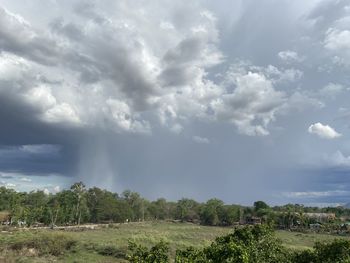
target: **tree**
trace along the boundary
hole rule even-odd
[[[31,225],[36,222],[43,222],[45,214],[46,208],[49,198],[43,191],[32,191],[26,195],[25,194],[24,205],[28,210],[25,220],[27,225]]]
[[[44,222],[47,224],[49,223],[52,229],[55,227],[59,215],[60,209],[60,205],[59,201],[56,197],[52,197],[49,201],[45,211],[46,218]]]
[[[191,199],[183,198],[177,202],[175,216],[175,218],[180,220],[184,222],[184,221],[188,221],[193,222],[198,220],[199,218],[200,204],[195,201]]]
[[[218,199],[209,199],[203,207],[200,214],[201,223],[205,225],[219,225],[221,224],[224,217],[224,202]]]
[[[86,194],[86,189],[84,184],[81,182],[77,182],[79,183],[74,183],[70,188],[74,194],[75,200],[75,220],[78,225],[80,225],[81,220],[82,216],[87,214]]]
[[[255,212],[259,212],[260,210],[264,210],[269,208],[269,207],[265,202],[261,201],[257,201],[255,202],[254,203],[254,210]]]
[[[129,190],[127,190],[122,193],[122,196],[126,202],[127,202],[131,209],[132,213],[131,217],[131,221],[137,221],[144,220],[145,208],[145,206],[144,199],[140,197],[140,196],[137,192],[133,192]]]
[[[104,222],[109,221],[118,222],[122,222],[129,218],[132,213],[131,209],[124,199],[119,198],[118,194],[110,192],[106,190],[102,190],[99,188],[95,187],[88,190],[87,195],[87,205],[89,209],[90,213],[90,218],[91,222]]]
[[[169,217],[167,202],[164,198],[160,198],[155,201],[150,203],[148,209],[149,213],[153,220],[154,219],[158,220],[163,220]]]
[[[223,206],[221,215],[220,216],[220,224],[223,225],[233,225],[235,222],[239,222],[240,218],[240,207],[235,205],[227,205]]]

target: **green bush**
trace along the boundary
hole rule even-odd
[[[143,246],[138,245],[133,242],[129,242],[129,249],[131,252],[131,254],[127,255],[127,260],[128,258],[129,262],[136,263],[165,263],[169,262],[168,257],[168,250],[169,252],[168,244],[162,241],[157,244],[149,249]]]
[[[311,250],[306,250],[299,252],[295,252],[292,258],[291,262],[304,263],[316,263],[315,259],[315,255],[313,251]]]
[[[276,238],[273,231],[269,226],[263,225],[248,226],[237,229],[229,235],[219,237],[210,245],[202,249],[198,249],[191,247],[181,250],[176,250],[175,263],[270,263],[350,263],[350,240],[337,239],[331,242],[317,242],[312,250],[306,250],[298,252],[290,252],[283,246],[281,241]],[[162,263],[169,262],[167,255],[168,248],[165,244],[161,242],[149,250],[145,247],[139,246],[134,243],[130,243],[129,249],[133,252],[128,258],[130,262],[144,263],[157,262]]]
[[[34,249],[41,255],[50,255],[57,256],[61,255],[70,250],[75,246],[77,242],[73,239],[65,235],[61,234],[38,234],[38,235],[25,240],[16,241],[10,244],[10,248],[14,250],[30,249]]]
[[[202,250],[198,249],[195,249],[194,247],[190,247],[183,250],[177,250],[176,253],[175,259],[175,263],[202,263],[206,262],[206,258]]]
[[[220,263],[224,262],[237,263],[275,263],[280,262],[286,263],[290,262],[290,256],[286,249],[282,246],[280,241],[274,237],[272,229],[269,226],[261,225],[251,227],[246,227],[239,229],[228,235],[218,238],[209,246],[200,251],[196,250],[192,248],[181,251],[177,251],[175,263],[184,263],[188,262],[201,263],[207,262]]]
[[[315,246],[313,251],[309,250],[303,251],[295,254],[292,262],[299,263],[350,263],[350,240],[335,239],[334,241],[330,242],[316,242]]]
[[[112,245],[108,245],[104,246],[100,246],[96,249],[97,251],[100,255],[116,257],[117,258],[125,258],[126,255],[125,254],[122,250]]]
[[[319,261],[317,262],[325,262],[329,263],[338,262],[350,262],[350,240],[345,240],[337,239],[332,242],[325,243],[317,242],[316,241],[315,248],[315,252],[316,256]]]

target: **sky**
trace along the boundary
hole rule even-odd
[[[160,197],[175,200],[185,197],[203,201],[216,196],[228,203],[250,204],[256,200],[264,200],[272,205],[290,203],[310,205],[336,205],[350,202],[350,4],[348,0],[273,0],[163,1],[25,0],[0,0],[0,185],[20,191],[43,190],[54,193],[68,187],[76,181],[83,181],[88,187],[96,186],[116,192],[131,189],[152,200]]]

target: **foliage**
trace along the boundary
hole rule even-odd
[[[131,251],[131,255],[127,255],[127,260],[128,258],[129,262],[136,263],[165,263],[169,262],[168,259],[168,244],[162,241],[158,243],[154,246],[149,249],[143,246],[135,244],[135,243],[130,241],[129,244],[129,250]]]
[[[331,208],[304,207],[303,205],[294,204],[272,207],[262,201],[255,201],[252,207],[230,204],[226,204],[220,199],[211,199],[204,203],[200,203],[192,199],[183,198],[175,202],[170,202],[163,198],[153,201],[149,201],[141,197],[139,193],[127,190],[120,194],[94,187],[87,189],[83,182],[76,182],[68,190],[64,190],[54,194],[47,194],[42,191],[18,192],[4,187],[0,187],[0,221],[9,221],[12,225],[29,226],[37,226],[43,224],[49,226],[91,223],[136,222],[151,220],[178,220],[182,222],[190,222],[213,226],[230,226],[246,222],[253,222],[252,217],[259,217],[263,223],[274,223],[276,227],[301,231],[308,229],[311,223],[318,223],[318,219],[306,217],[306,213],[312,212],[325,213],[332,213],[340,217],[350,218],[350,209],[341,207]],[[322,222],[322,226],[319,231],[335,233],[339,231],[350,232],[348,228],[333,218]],[[6,214],[10,216],[1,216]]]
[[[272,230],[268,226],[262,225],[257,225],[259,226],[241,228],[228,235],[218,238],[209,246],[200,251],[193,249],[189,249],[177,252],[176,262],[209,262],[218,263],[222,262],[243,263],[258,263],[289,262],[289,255],[285,248],[282,246],[280,241],[274,237]]]
[[[293,262],[308,263],[310,262],[315,263],[350,263],[350,241],[348,240],[335,239],[334,241],[330,242],[316,242],[313,252],[312,250],[308,250],[297,253],[295,253]]]
[[[119,248],[115,246],[111,245],[106,245],[104,246],[98,246],[98,248],[96,249],[99,254],[106,256],[110,256],[118,258],[125,258],[125,253]]]
[[[199,215],[200,207],[199,203],[194,200],[185,198],[183,198],[177,202],[175,217],[175,218],[180,220],[183,221],[194,222],[198,220],[199,220]]]
[[[14,250],[33,249],[39,252],[39,255],[43,255],[47,254],[55,256],[59,256],[72,249],[76,245],[77,241],[65,235],[59,234],[39,234],[29,239],[21,240],[17,241],[11,244],[10,243],[10,248]]]
[[[135,243],[144,247],[145,254],[149,255],[150,248],[162,239],[168,243],[169,250],[167,262],[185,263],[224,262],[248,262],[240,255],[247,255],[250,263],[256,261],[255,255],[262,253],[264,261],[256,262],[311,263],[348,262],[349,246],[348,236],[340,237],[346,242],[339,240],[334,241],[334,236],[322,234],[304,234],[287,231],[281,231],[271,232],[271,228],[264,226],[250,226],[244,227],[238,226],[234,233],[232,228],[223,227],[201,226],[193,224],[169,222],[146,222],[148,223],[113,224],[114,228],[103,228],[78,232],[51,230],[22,230],[13,228],[6,232],[0,234],[0,260],[5,257],[10,262],[74,262],[78,263],[97,262],[124,262],[125,255],[133,255],[132,251],[127,249],[127,240],[131,237]],[[72,240],[77,243],[69,249],[61,248],[65,245],[52,245],[51,238],[55,241]],[[237,255],[226,260],[225,255]],[[58,247],[60,252],[49,252]],[[315,241],[319,239],[320,243],[312,247]],[[147,262],[145,258],[138,262]],[[282,240],[275,239],[275,234]],[[214,239],[217,235],[222,237]],[[276,249],[282,246],[282,250]]]

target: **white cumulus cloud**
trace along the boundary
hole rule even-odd
[[[310,134],[314,134],[320,137],[320,138],[329,139],[334,139],[339,137],[341,136],[343,136],[334,129],[328,125],[325,125],[319,122],[309,126],[308,131]]]

